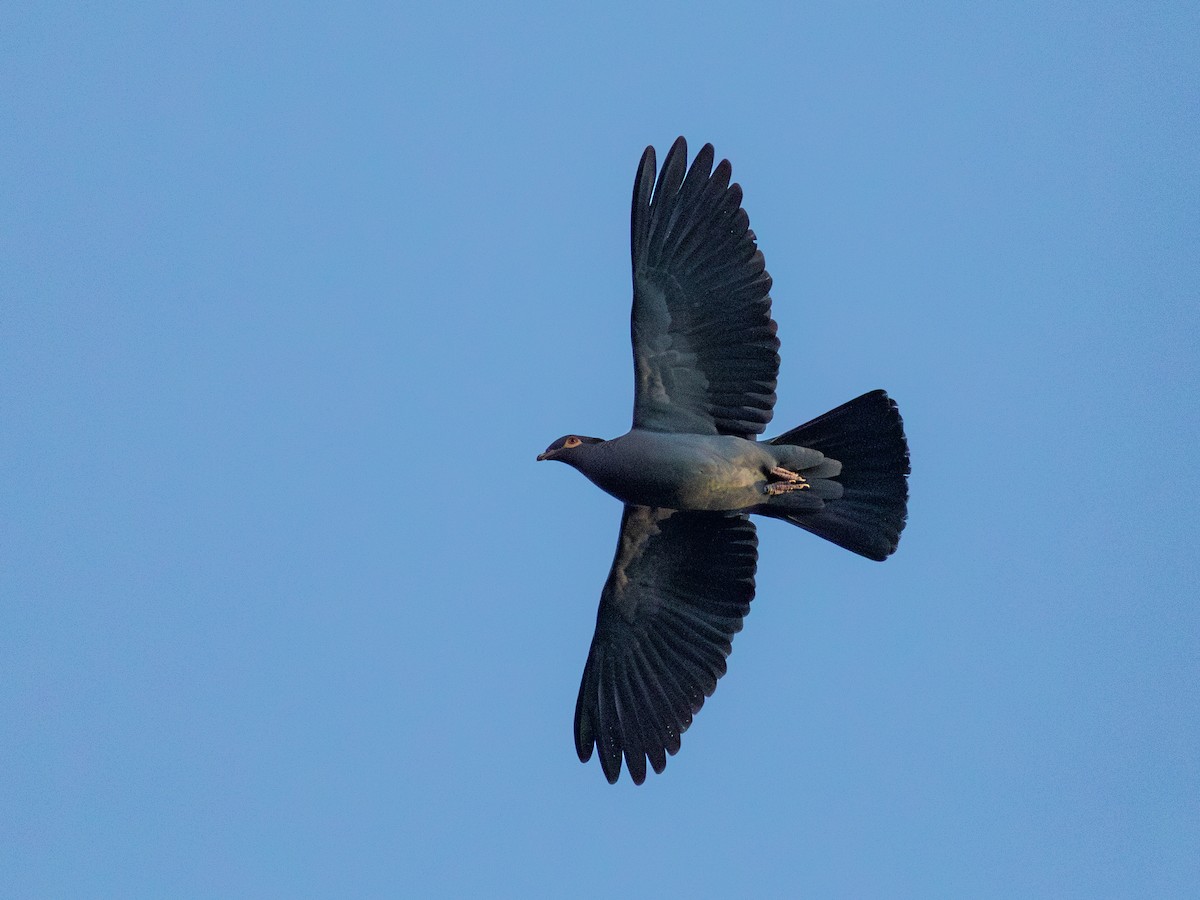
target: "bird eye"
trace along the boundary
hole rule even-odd
[[[564,446],[568,448],[572,448],[580,445],[581,441],[576,437],[573,436],[568,438],[565,442]]]

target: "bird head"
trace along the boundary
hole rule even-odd
[[[555,441],[547,447],[545,451],[537,456],[538,461],[554,459],[569,463],[578,457],[581,448],[596,444],[603,443],[603,439],[592,437],[573,435],[567,435]]]

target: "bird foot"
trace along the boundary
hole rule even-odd
[[[802,475],[782,467],[776,467],[770,470],[770,474],[780,480],[767,483],[764,490],[767,495],[776,495],[798,490],[810,489],[812,487]]]
[[[789,482],[798,482],[805,483],[806,479],[798,473],[782,467],[775,467],[771,469],[769,474],[782,481]]]

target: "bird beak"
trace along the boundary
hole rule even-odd
[[[551,452],[544,452],[537,455],[536,461],[542,461],[547,459],[551,457]]]

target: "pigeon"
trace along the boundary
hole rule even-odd
[[[571,434],[554,441],[536,459],[565,462],[625,505],[615,555],[603,590],[575,710],[574,739],[579,760],[586,763],[595,751],[609,784],[619,780],[622,759],[634,784],[644,783],[648,766],[659,774],[727,667],[733,635],[740,631],[755,593],[757,538],[752,514],[785,521],[871,560],[884,560],[895,551],[907,517],[909,453],[899,408],[884,390],[873,390],[771,440],[758,440],[772,418],[780,357],[769,293],[772,285],[727,159],[715,165],[712,144],[703,145],[688,168],[686,140],[680,136],[671,147],[657,176],[654,147],[644,151],[634,181],[631,232],[633,295],[631,326],[635,381],[633,420],[629,433],[610,440]]]

